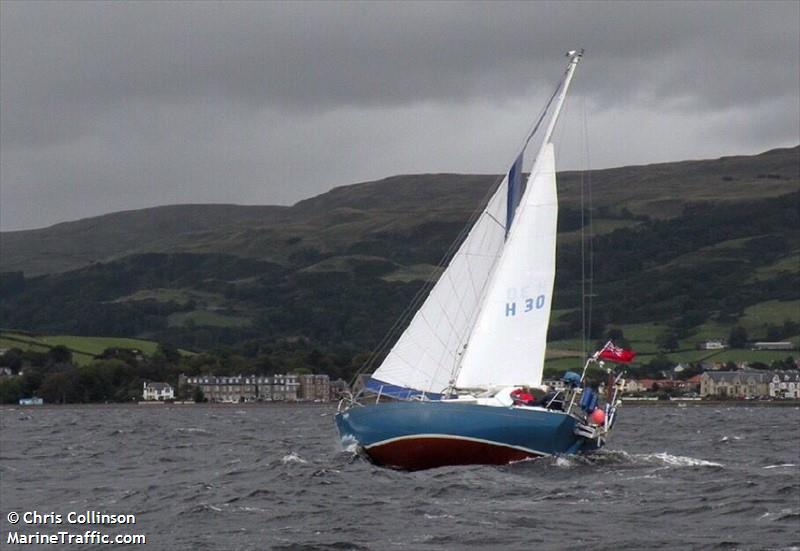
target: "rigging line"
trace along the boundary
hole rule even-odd
[[[553,93],[550,97],[544,108],[540,114],[538,119],[529,133],[524,143],[523,150],[527,147],[531,140],[538,130],[543,120],[553,101],[558,94],[562,87],[565,79],[562,77]],[[564,73],[564,77],[569,72],[569,67]]]
[[[463,301],[463,297],[458,294],[458,288],[452,278],[452,273],[446,273],[441,276],[448,278],[450,288],[463,317],[468,320],[470,318],[464,310]],[[442,314],[449,327],[451,334],[458,335],[458,331],[445,306],[441,301],[439,307]],[[443,341],[443,346],[446,350],[446,345]]]
[[[410,303],[390,329],[370,356],[355,373],[351,383],[355,383],[358,377],[374,364],[378,356],[386,350],[388,343],[393,341],[400,330],[399,328],[404,326],[411,316],[411,312],[416,312],[421,304],[435,286],[438,281],[427,280],[415,295]],[[437,267],[445,267],[457,252],[458,248],[469,233],[477,220],[486,209],[490,200],[494,196],[508,173],[508,171],[498,177],[479,203],[480,206],[475,209],[469,219],[445,253]],[[569,72],[569,65],[545,106],[540,113],[536,122],[528,133],[522,147],[518,149],[511,163],[515,162],[520,153],[526,149],[530,141],[537,132],[551,105],[563,85],[566,76]]]
[[[479,251],[495,251],[491,254],[479,254],[473,251],[464,251],[464,263],[475,301],[475,305],[479,304],[482,298],[491,273],[499,257],[498,250],[504,238],[504,226],[498,222],[491,212],[496,203],[496,195],[487,206],[484,214],[496,222],[498,226],[493,226],[485,224],[481,227],[478,242],[475,248]],[[477,312],[475,307],[467,319],[467,323],[459,336],[459,349],[454,357],[454,363],[451,369],[451,375],[457,367],[458,361],[462,354]],[[469,257],[490,259],[488,268],[482,264],[479,268],[468,261]],[[477,268],[479,288],[476,287],[476,281],[473,270]],[[488,238],[490,246],[485,246]],[[502,233],[497,234],[498,227]],[[495,241],[498,245],[492,245]]]
[[[585,182],[584,171],[581,171],[580,180],[580,211],[581,233],[581,319],[582,323],[581,330],[581,340],[582,362],[587,357],[586,314],[586,247],[585,224]],[[582,111],[585,119],[585,95],[582,98]]]
[[[495,254],[477,254],[466,249],[463,254],[463,263],[466,268],[467,275],[473,294],[475,306],[471,309],[471,314],[466,317],[467,324],[463,327],[462,332],[458,336],[460,348],[455,357],[456,363],[463,349],[463,345],[468,337],[477,305],[479,304],[490,273],[498,258],[497,249],[500,245],[493,245],[491,240],[490,243],[491,249]],[[483,225],[480,229],[479,239],[476,248],[480,251],[487,251],[486,243],[487,237],[493,237],[496,233],[496,229],[488,225]],[[490,266],[486,269],[482,268],[478,271],[478,279],[480,290],[476,287],[476,281],[472,264],[469,260],[470,257],[480,258],[481,257],[491,258]],[[486,209],[485,214],[497,222],[497,220],[491,213],[492,204],[488,204]],[[499,228],[504,232],[504,227],[498,224]]]
[[[471,329],[474,325],[478,312],[478,308],[473,308],[471,315],[466,319],[466,323],[461,333],[458,337],[457,343],[459,347],[453,357],[453,362],[450,369],[450,379],[454,380],[461,358],[465,352]],[[482,279],[483,283],[480,286],[480,291],[476,288],[470,263],[466,263],[468,274],[475,298],[476,305],[479,304],[484,295],[485,290],[490,276],[499,256],[495,254],[487,270],[486,268],[481,270],[487,272]]]
[[[588,328],[587,340],[591,338],[593,309],[594,287],[594,251],[593,200],[591,162],[590,154],[588,128],[588,119],[585,107],[585,96],[584,98],[583,121],[583,130],[585,151],[586,171],[585,169],[588,201],[589,228],[588,281],[589,292],[588,297],[587,318]]]
[[[544,108],[542,110],[532,130],[529,134],[521,151],[524,152],[533,136],[538,130],[541,124],[548,112],[552,103],[565,83],[572,67],[571,63],[564,72],[562,77]],[[474,316],[472,325],[467,333],[467,340],[464,342],[467,343],[472,330],[480,317],[482,308],[479,302],[477,311]],[[453,370],[452,377],[453,381],[458,378],[463,364],[463,355]],[[493,276],[497,263],[498,257],[493,264],[485,285],[489,286],[489,281]],[[529,191],[527,188],[527,183],[533,181],[532,165],[531,170],[526,185],[525,194]],[[521,207],[524,212],[525,205],[523,203]],[[532,162],[535,166],[536,159]]]
[[[491,214],[492,213],[486,212],[487,216],[497,223],[498,226],[504,230],[506,229],[504,224],[499,221],[496,217]]]
[[[351,383],[355,382],[362,373],[371,368],[404,328],[436,285],[441,277],[434,279],[432,277],[424,283],[369,357],[356,372]],[[443,268],[452,260],[471,229],[485,210],[490,200],[496,193],[506,176],[505,174],[497,177],[494,183],[487,191],[477,207],[473,211],[467,222],[447,250],[436,268]]]
[[[393,355],[396,359],[407,366],[412,371],[418,374],[422,375],[422,379],[430,378],[430,376],[422,370],[419,366],[419,361],[416,365],[412,363],[403,356],[402,351],[398,351]],[[423,357],[426,356],[433,357],[428,350],[423,348],[421,351]],[[413,389],[416,390],[422,390],[420,389]],[[429,385],[433,383],[431,382]]]
[[[419,319],[429,328],[429,333],[433,335],[439,342],[444,353],[447,353],[447,344],[442,339],[440,334],[433,326],[425,313],[418,311],[420,315]],[[411,364],[403,358],[399,350],[394,356],[409,367],[415,372],[423,375],[423,378],[430,378],[430,375],[422,371],[419,366]],[[441,304],[436,304],[439,308],[439,314],[443,314],[443,318],[449,326],[451,335],[457,335],[457,332],[453,326],[452,322]],[[429,350],[422,348],[423,354],[427,355],[432,358],[434,357]],[[449,275],[447,275],[452,287],[455,288]],[[362,373],[360,369],[358,374]],[[430,381],[431,385],[434,381]],[[416,315],[413,317],[416,319]]]
[[[396,319],[394,323],[371,353],[367,359],[352,377],[351,386],[357,381],[358,377],[373,365],[377,359],[388,347],[393,338],[408,319],[411,311],[416,311],[422,296],[427,296],[426,292],[430,290],[431,286],[432,273],[430,278],[422,285],[410,302],[400,315]]]
[[[459,341],[460,348],[456,354],[455,361],[450,373],[450,379],[454,381],[456,380],[460,371],[461,363],[468,344],[471,333],[476,324],[480,314],[480,306],[474,310],[465,328],[464,332]],[[498,261],[501,255],[495,255],[491,263],[486,271],[487,273],[481,286],[478,301],[479,306],[486,295],[489,286],[489,282],[497,266]]]

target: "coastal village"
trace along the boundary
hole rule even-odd
[[[666,400],[800,400],[800,361],[793,360],[793,369],[756,369],[746,362],[734,363],[702,363],[690,366],[678,364],[671,369],[662,371],[660,378],[638,378],[634,369],[626,376],[621,396],[630,402]],[[280,402],[329,402],[338,400],[347,393],[357,393],[365,386],[370,374],[358,375],[352,388],[342,379],[331,381],[327,374],[300,374],[288,373],[269,376],[257,375],[215,376],[211,375],[189,376],[181,375],[178,380],[178,391],[184,396],[194,396],[200,401],[219,403]],[[175,399],[176,389],[166,382],[145,382],[142,397],[144,401],[169,401]],[[756,342],[751,344],[754,350],[793,350],[792,342]],[[701,342],[697,347],[708,350],[724,349],[728,346],[721,340]],[[558,390],[563,388],[563,382],[558,379],[543,380],[543,386]],[[605,393],[605,384],[601,382],[599,390]],[[690,372],[698,373],[685,377]]]
[[[685,379],[675,378],[674,374],[682,372],[682,365],[675,366],[672,377],[635,379],[631,378],[625,380],[622,397],[628,401],[683,400],[718,400],[722,399],[755,400],[800,400],[800,366],[795,370],[757,370],[742,364],[738,370],[723,370],[724,366],[711,366],[708,370]],[[279,374],[272,376],[249,375],[221,376],[206,375],[189,377],[182,375],[179,379],[178,388],[184,390],[184,395],[200,397],[202,401],[214,403],[292,402],[326,402],[337,401],[345,394],[363,387],[369,375],[362,375],[358,377],[353,389],[342,379],[331,381],[327,374]],[[176,389],[166,382],[144,382],[142,397],[144,401],[163,402],[175,400]],[[561,380],[547,380],[544,385],[556,389],[563,388]],[[602,383],[599,389],[601,393],[606,391]]]
[[[349,385],[342,379],[331,381],[327,374],[291,374],[261,375],[216,376],[212,375],[189,376],[183,375],[179,377],[177,389],[165,382],[144,382],[143,387],[142,400],[147,401],[173,401],[179,393],[194,398],[194,401],[206,401],[212,403],[292,402],[329,402],[338,400],[344,393],[350,390]]]
[[[789,357],[779,367],[774,363],[771,369],[763,364],[743,362],[722,362],[678,363],[655,373],[651,370],[644,371],[634,365],[626,369],[622,397],[626,402],[743,400],[772,401],[800,400],[800,362]],[[141,384],[141,394],[134,400],[144,404],[174,403],[183,404],[199,403],[228,404],[261,403],[328,403],[337,401],[349,393],[356,394],[365,386],[370,374],[359,375],[351,385],[342,378],[332,379],[327,373],[310,373],[307,369],[299,372],[225,375],[206,374],[178,375],[175,380],[144,380]],[[750,344],[752,350],[794,351],[793,342],[756,342]],[[147,361],[146,356],[139,350],[108,349],[106,353],[115,357],[128,357],[134,364]],[[23,377],[28,368],[23,365],[16,370],[0,365],[0,381]],[[711,340],[697,344],[702,350],[721,350],[728,347],[723,340]],[[19,401],[19,405],[39,405],[52,402],[37,395],[23,396]],[[552,372],[542,385],[555,389],[562,388],[563,384]],[[0,349],[1,359],[10,349]],[[606,392],[602,382],[598,391]]]

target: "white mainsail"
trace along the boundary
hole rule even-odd
[[[535,163],[485,300],[467,345],[456,382],[458,388],[487,388],[493,386],[523,384],[539,385],[541,381],[555,275],[556,233],[558,205],[557,200],[554,156],[552,143],[545,143]]]
[[[421,393],[437,394],[452,386],[460,388],[487,388],[501,385],[540,384],[542,373],[554,282],[557,214],[558,210],[553,146],[550,140],[575,68],[583,52],[569,52],[570,61],[562,83],[557,91],[558,97],[524,193],[518,201],[521,153],[426,299],[368,384],[371,389],[399,397],[410,398]]]

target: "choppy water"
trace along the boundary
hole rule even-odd
[[[149,542],[141,549],[505,549],[788,549],[800,547],[800,409],[793,407],[624,407],[608,449],[592,457],[540,459],[501,467],[474,466],[407,473],[377,468],[341,448],[333,425],[333,406],[269,405],[265,406],[112,406],[5,408],[0,415],[0,501],[3,548],[23,548],[6,544],[9,511],[69,512],[90,510],[136,514],[138,524],[127,532],[146,533]],[[22,532],[46,529],[39,527],[17,528]]]

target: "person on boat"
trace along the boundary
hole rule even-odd
[[[563,405],[564,401],[561,390],[551,390],[543,395],[540,399],[536,400],[532,405],[542,407],[553,410],[563,411]]]
[[[536,401],[536,399],[529,388],[530,387],[521,387],[514,390],[510,393],[510,395],[513,401],[513,405],[533,405]]]
[[[564,404],[568,399],[569,393],[579,386],[581,382],[581,378],[579,374],[571,371],[567,371],[562,375],[561,380],[564,388],[560,389],[549,387],[547,392],[540,398],[535,401],[532,405],[546,408],[551,410],[564,411]]]
[[[571,371],[567,371],[562,375],[561,379],[565,386],[571,388],[575,388],[579,386],[581,382],[581,376],[576,373]]]
[[[598,401],[598,384],[595,383],[591,385],[586,385],[581,396],[580,406],[587,416],[591,414],[596,409]]]

